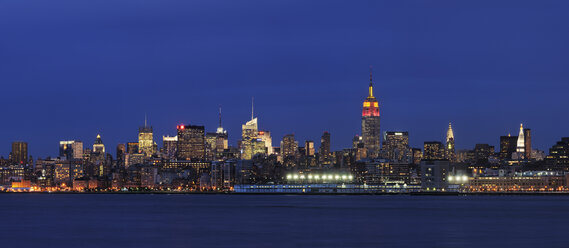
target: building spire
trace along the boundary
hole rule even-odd
[[[369,91],[369,97],[373,97],[373,82],[372,71],[372,67],[370,64],[370,76]]]
[[[223,106],[219,105],[219,126],[221,129],[222,125],[222,107]]]
[[[146,128],[147,126],[147,114],[145,113],[144,127]]]
[[[447,144],[451,139],[454,140],[454,133],[452,129],[452,125],[450,121],[449,124],[447,132]]]
[[[252,110],[251,115],[251,120],[255,119],[254,118],[254,97],[252,97],[252,101],[251,112]]]

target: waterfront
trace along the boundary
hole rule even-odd
[[[313,195],[188,195],[116,194],[1,194],[0,199],[0,211],[2,218],[0,237],[4,247],[32,247],[36,246],[53,247],[418,247],[565,247],[566,222],[569,218],[569,196],[419,196],[397,195],[381,196]]]

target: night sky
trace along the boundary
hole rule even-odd
[[[138,126],[143,125],[145,112],[155,131],[155,140],[162,146],[161,135],[175,135],[175,126],[181,123],[203,125],[212,133],[218,125],[218,105],[223,105],[223,122],[233,146],[240,137],[241,125],[250,118],[251,97],[255,97],[255,114],[259,119],[259,128],[273,132],[273,145],[278,146],[283,135],[293,132],[301,143],[310,138],[318,143],[323,130],[331,132],[333,150],[350,147],[352,137],[361,132],[361,105],[367,94],[369,66],[374,68],[375,93],[381,103],[381,130],[409,131],[412,147],[422,147],[422,141],[444,139],[448,122],[452,120],[458,149],[473,148],[476,143],[488,143],[499,147],[499,135],[517,134],[520,121],[532,129],[534,148],[546,150],[563,136],[568,136],[569,44],[569,1],[232,1],[40,1],[2,0],[0,4],[0,73],[2,117],[0,123],[0,154],[7,158],[12,140],[29,141],[31,155],[35,157],[57,156],[59,140],[78,139],[90,147],[98,132],[113,155],[117,143],[136,141]]]

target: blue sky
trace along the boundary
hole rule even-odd
[[[77,139],[91,145],[99,132],[112,152],[117,144],[136,140],[138,126],[143,124],[145,112],[158,137],[175,134],[175,126],[180,123],[203,125],[211,132],[217,127],[217,106],[223,105],[223,122],[234,146],[239,137],[241,125],[250,118],[250,100],[254,95],[260,128],[273,132],[274,146],[285,134],[294,133],[301,142],[310,138],[318,142],[322,131],[331,131],[333,149],[349,147],[353,136],[360,133],[361,104],[367,93],[369,65],[373,65],[376,86],[375,95],[380,99],[382,130],[409,131],[412,146],[419,147],[427,140],[443,140],[448,122],[453,121],[457,148],[473,148],[476,143],[488,143],[498,146],[499,135],[516,134],[520,121],[533,130],[534,147],[546,150],[563,136],[568,136],[569,45],[569,3],[564,1],[364,1],[40,1],[5,0],[0,2],[0,73],[2,117],[0,124],[0,154],[7,156],[13,139],[29,141],[31,155],[42,157],[57,155],[58,140]]]

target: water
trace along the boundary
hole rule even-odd
[[[349,247],[568,247],[569,196],[334,196],[280,195],[146,195],[80,194],[0,194],[0,247]]]

